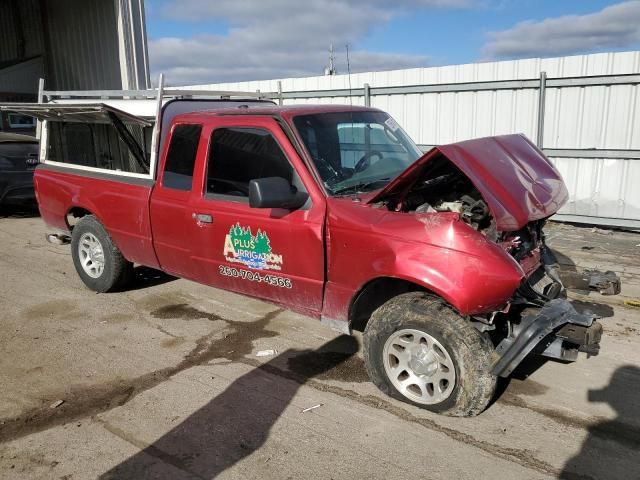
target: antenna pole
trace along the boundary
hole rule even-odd
[[[325,75],[330,76],[336,75],[337,71],[335,67],[335,59],[334,55],[333,44],[330,44],[329,53],[329,63],[327,67],[325,69]]]
[[[352,94],[351,77],[350,69],[349,48],[349,44],[346,44],[346,54],[347,62],[348,78],[348,82],[349,96],[350,106],[353,106]]]

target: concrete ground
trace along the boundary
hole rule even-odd
[[[68,247],[51,246],[44,241],[45,227],[39,218],[14,214],[0,219],[0,321],[0,478],[100,478],[349,479],[531,479],[560,477],[569,479],[640,478],[640,310],[622,305],[622,298],[578,297],[582,305],[603,300],[609,302],[590,306],[605,316],[601,355],[569,364],[528,362],[490,408],[479,417],[464,419],[438,416],[385,397],[368,382],[357,338],[340,336],[307,319],[264,303],[139,268],[133,289],[119,294],[95,294],[83,287],[73,268]],[[559,251],[565,268],[596,267],[622,272],[624,293],[634,299],[640,291],[640,235],[618,232],[613,234],[552,223],[548,228],[551,244]],[[274,356],[257,357],[257,351],[276,349]]]

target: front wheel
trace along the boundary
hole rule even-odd
[[[489,372],[494,348],[489,338],[477,330],[469,321],[458,314],[441,299],[422,292],[413,292],[398,296],[388,301],[374,312],[364,331],[364,354],[367,371],[373,383],[385,393],[402,401],[436,412],[452,416],[473,416],[482,412],[490,402],[495,392],[497,378]]]
[[[133,266],[131,262],[127,261],[113,242],[101,223],[93,215],[87,215],[76,224],[72,231],[71,248],[74,265],[78,274],[85,285],[96,292],[106,292],[115,290],[124,286],[131,277]]]

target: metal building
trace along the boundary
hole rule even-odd
[[[133,89],[144,89],[150,86],[143,0],[0,0],[0,102],[37,101],[40,78],[46,78],[46,90]],[[32,119],[10,114],[0,118],[0,130],[34,130]]]

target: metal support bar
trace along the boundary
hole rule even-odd
[[[607,159],[617,159],[640,160],[640,150],[601,149],[562,149],[546,148],[542,151],[549,157],[562,158],[584,158]]]
[[[543,148],[543,153],[547,156],[553,158],[582,158],[605,159],[640,160],[640,150],[608,149],[565,149]],[[430,144],[419,144],[418,147],[424,152],[426,152],[435,146]]]
[[[366,107],[370,107],[371,105],[371,93],[370,86],[367,82],[364,85],[364,103]]]
[[[608,226],[632,229],[635,230],[640,230],[640,219],[619,218],[607,217],[601,217],[594,215],[581,215],[557,213],[551,217],[552,220],[576,223],[581,223],[594,224],[602,226]]]
[[[281,107],[283,104],[283,100],[282,83],[281,81],[277,81],[277,85],[278,93],[277,91],[278,97],[278,103]]]
[[[39,81],[38,86],[38,90],[37,101],[39,104],[43,103],[44,99],[44,78],[40,78]],[[41,133],[42,125],[40,120],[36,120],[36,138],[39,140],[41,137]]]
[[[156,113],[156,117],[152,135],[152,147],[150,159],[150,173],[154,179],[155,177],[159,155],[159,145],[161,130],[161,122],[163,98],[164,80],[164,75],[160,73],[158,81]]]
[[[408,94],[431,93],[464,92],[490,90],[501,90],[530,89],[537,88],[539,84],[538,80],[510,80],[506,81],[497,81],[477,82],[461,83],[439,84],[423,85],[405,86],[375,87],[371,89],[371,95],[377,95]]]
[[[360,88],[355,88],[350,90],[348,89],[326,90],[305,91],[283,92],[283,99],[299,99],[310,98],[339,97],[360,96],[364,96],[364,89]]]
[[[540,72],[539,89],[538,109],[537,126],[537,136],[536,145],[541,149],[543,148],[544,126],[545,109],[546,95],[546,82],[547,80],[546,71]]]
[[[542,81],[538,78],[533,79],[494,81],[421,85],[378,87],[370,87],[370,96],[379,95],[462,92],[531,89],[539,89]],[[545,88],[581,87],[615,85],[635,85],[640,84],[640,74],[630,74],[626,75],[608,75],[549,79],[545,77]],[[365,95],[364,88],[350,90],[346,89],[330,90],[318,90],[283,92],[283,98],[292,99],[361,96]],[[277,98],[277,93],[271,93],[268,97]]]
[[[149,90],[104,90],[82,91],[44,91],[43,94],[50,97],[79,98],[121,98],[125,97],[134,98],[144,98],[153,99],[157,97],[157,90],[153,89]],[[174,96],[178,97],[182,96],[227,97],[256,98],[266,98],[267,95],[257,92],[220,91],[214,90],[169,89],[164,89],[163,96]]]
[[[640,84],[640,74],[626,74],[622,75],[603,75],[593,76],[571,77],[565,77],[549,79],[547,81],[547,88],[578,87],[599,86],[622,85],[629,85]]]

